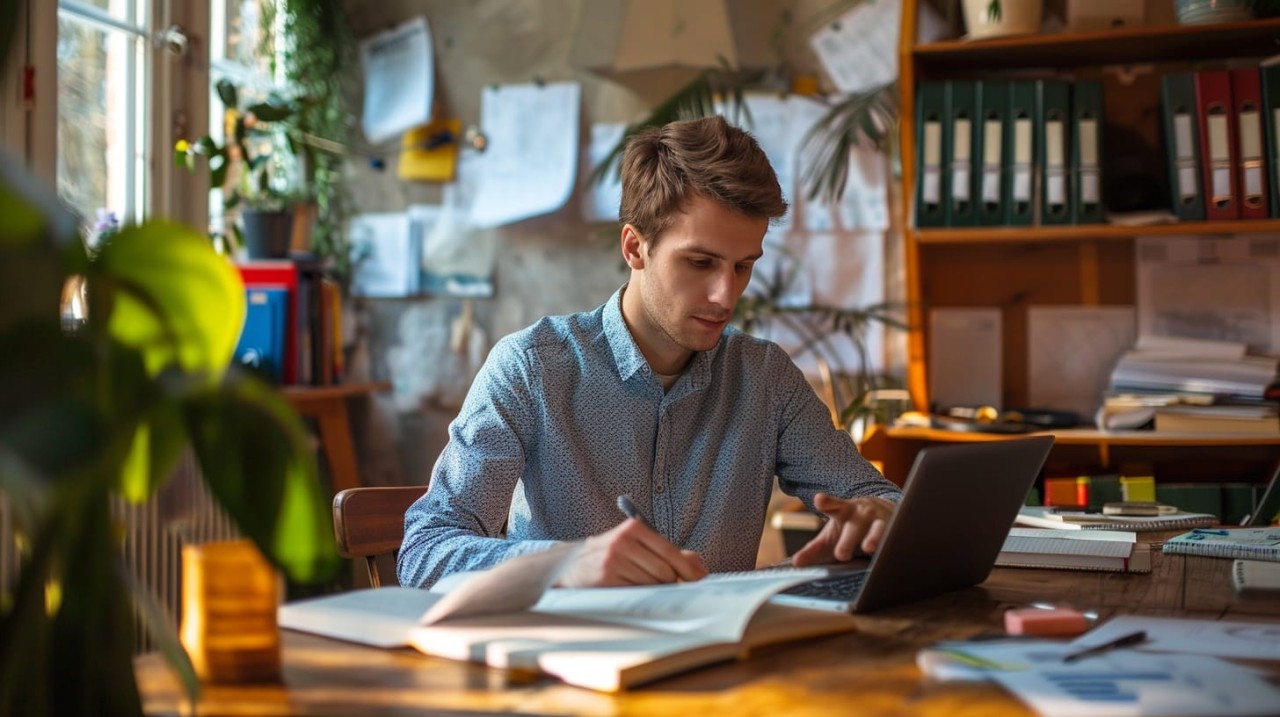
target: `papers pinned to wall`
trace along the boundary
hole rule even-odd
[[[365,213],[351,218],[349,233],[353,255],[357,259],[351,287],[353,295],[379,298],[412,296],[420,292],[420,262],[422,239],[421,227],[414,224],[406,213]]]
[[[814,33],[810,39],[810,45],[832,81],[841,92],[852,93],[864,92],[894,81],[898,74],[897,63],[901,0],[876,0],[872,2],[861,2],[833,22]]]
[[[621,197],[621,186],[617,163],[610,167],[597,182],[590,182],[588,178],[595,167],[605,160],[613,149],[624,138],[626,123],[596,123],[591,125],[588,149],[584,154],[580,174],[583,185],[581,199],[581,215],[584,222],[614,222],[618,220]]]
[[[470,221],[476,227],[495,227],[554,211],[566,203],[574,188],[578,162],[580,87],[577,83],[557,83],[507,85],[486,87],[481,98],[481,127],[488,143],[479,163],[480,186],[471,210]]]
[[[390,140],[401,133],[429,122],[432,114],[434,72],[430,31],[425,17],[418,17],[360,42],[359,48],[364,76],[363,130],[370,143],[377,144]]]

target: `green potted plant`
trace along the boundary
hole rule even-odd
[[[0,153],[0,439],[0,490],[8,503],[20,562],[16,585],[0,601],[0,715],[81,714],[142,714],[133,672],[134,618],[138,614],[194,698],[198,685],[191,663],[152,597],[128,573],[119,554],[119,529],[112,511],[112,496],[144,501],[167,482],[182,452],[191,449],[212,496],[260,550],[294,582],[320,582],[334,575],[339,563],[314,455],[299,418],[282,398],[262,382],[227,367],[245,314],[245,293],[236,271],[199,232],[160,220],[123,228],[90,255],[80,238],[78,222],[39,180]],[[64,287],[72,277],[85,277],[89,309],[82,323],[63,328],[58,309]],[[0,58],[7,57],[7,39],[16,22],[0,22]],[[0,19],[14,19],[17,3],[0,2]]]
[[[226,109],[226,141],[221,145],[208,134],[193,141],[179,140],[175,145],[175,163],[193,171],[198,157],[206,158],[212,187],[222,187],[224,192],[223,210],[238,210],[240,226],[230,225],[238,244],[244,247],[250,258],[285,258],[289,255],[293,231],[294,205],[298,198],[297,180],[287,168],[293,157],[286,151],[290,143],[286,122],[297,113],[302,100],[283,101],[276,97],[240,108],[240,91],[232,81],[221,79],[214,86]]]

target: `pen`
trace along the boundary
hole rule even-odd
[[[1191,532],[1195,534],[1228,535],[1230,535],[1229,531],[1225,530],[1211,529],[1193,529]]]
[[[1147,637],[1145,631],[1139,630],[1122,636],[1110,641],[1071,653],[1063,657],[1063,663],[1071,663],[1083,658],[1103,653],[1115,649],[1130,646],[1144,642]]]
[[[648,522],[644,516],[634,504],[628,495],[618,495],[616,503],[621,512],[625,514],[628,518],[636,520],[648,527],[652,529],[652,525]]]

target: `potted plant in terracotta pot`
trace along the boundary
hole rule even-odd
[[[291,243],[294,215],[293,205],[297,200],[295,171],[291,171],[292,155],[288,150],[288,136],[284,123],[297,112],[299,100],[286,101],[274,98],[240,109],[240,91],[231,81],[224,79],[216,83],[216,91],[226,108],[225,142],[220,144],[208,134],[194,141],[180,140],[175,146],[175,162],[194,171],[197,156],[207,158],[211,187],[221,187],[224,191],[224,210],[238,210],[239,224],[231,223],[231,230],[250,259],[288,258]]]

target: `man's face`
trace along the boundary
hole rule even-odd
[[[625,293],[623,311],[637,343],[655,370],[664,373],[679,372],[693,352],[709,350],[716,345],[750,279],[755,261],[760,258],[768,220],[747,217],[708,199],[696,196],[655,244],[626,227],[623,234],[623,251],[632,269],[631,281]],[[632,236],[633,251],[628,252],[628,231]]]

